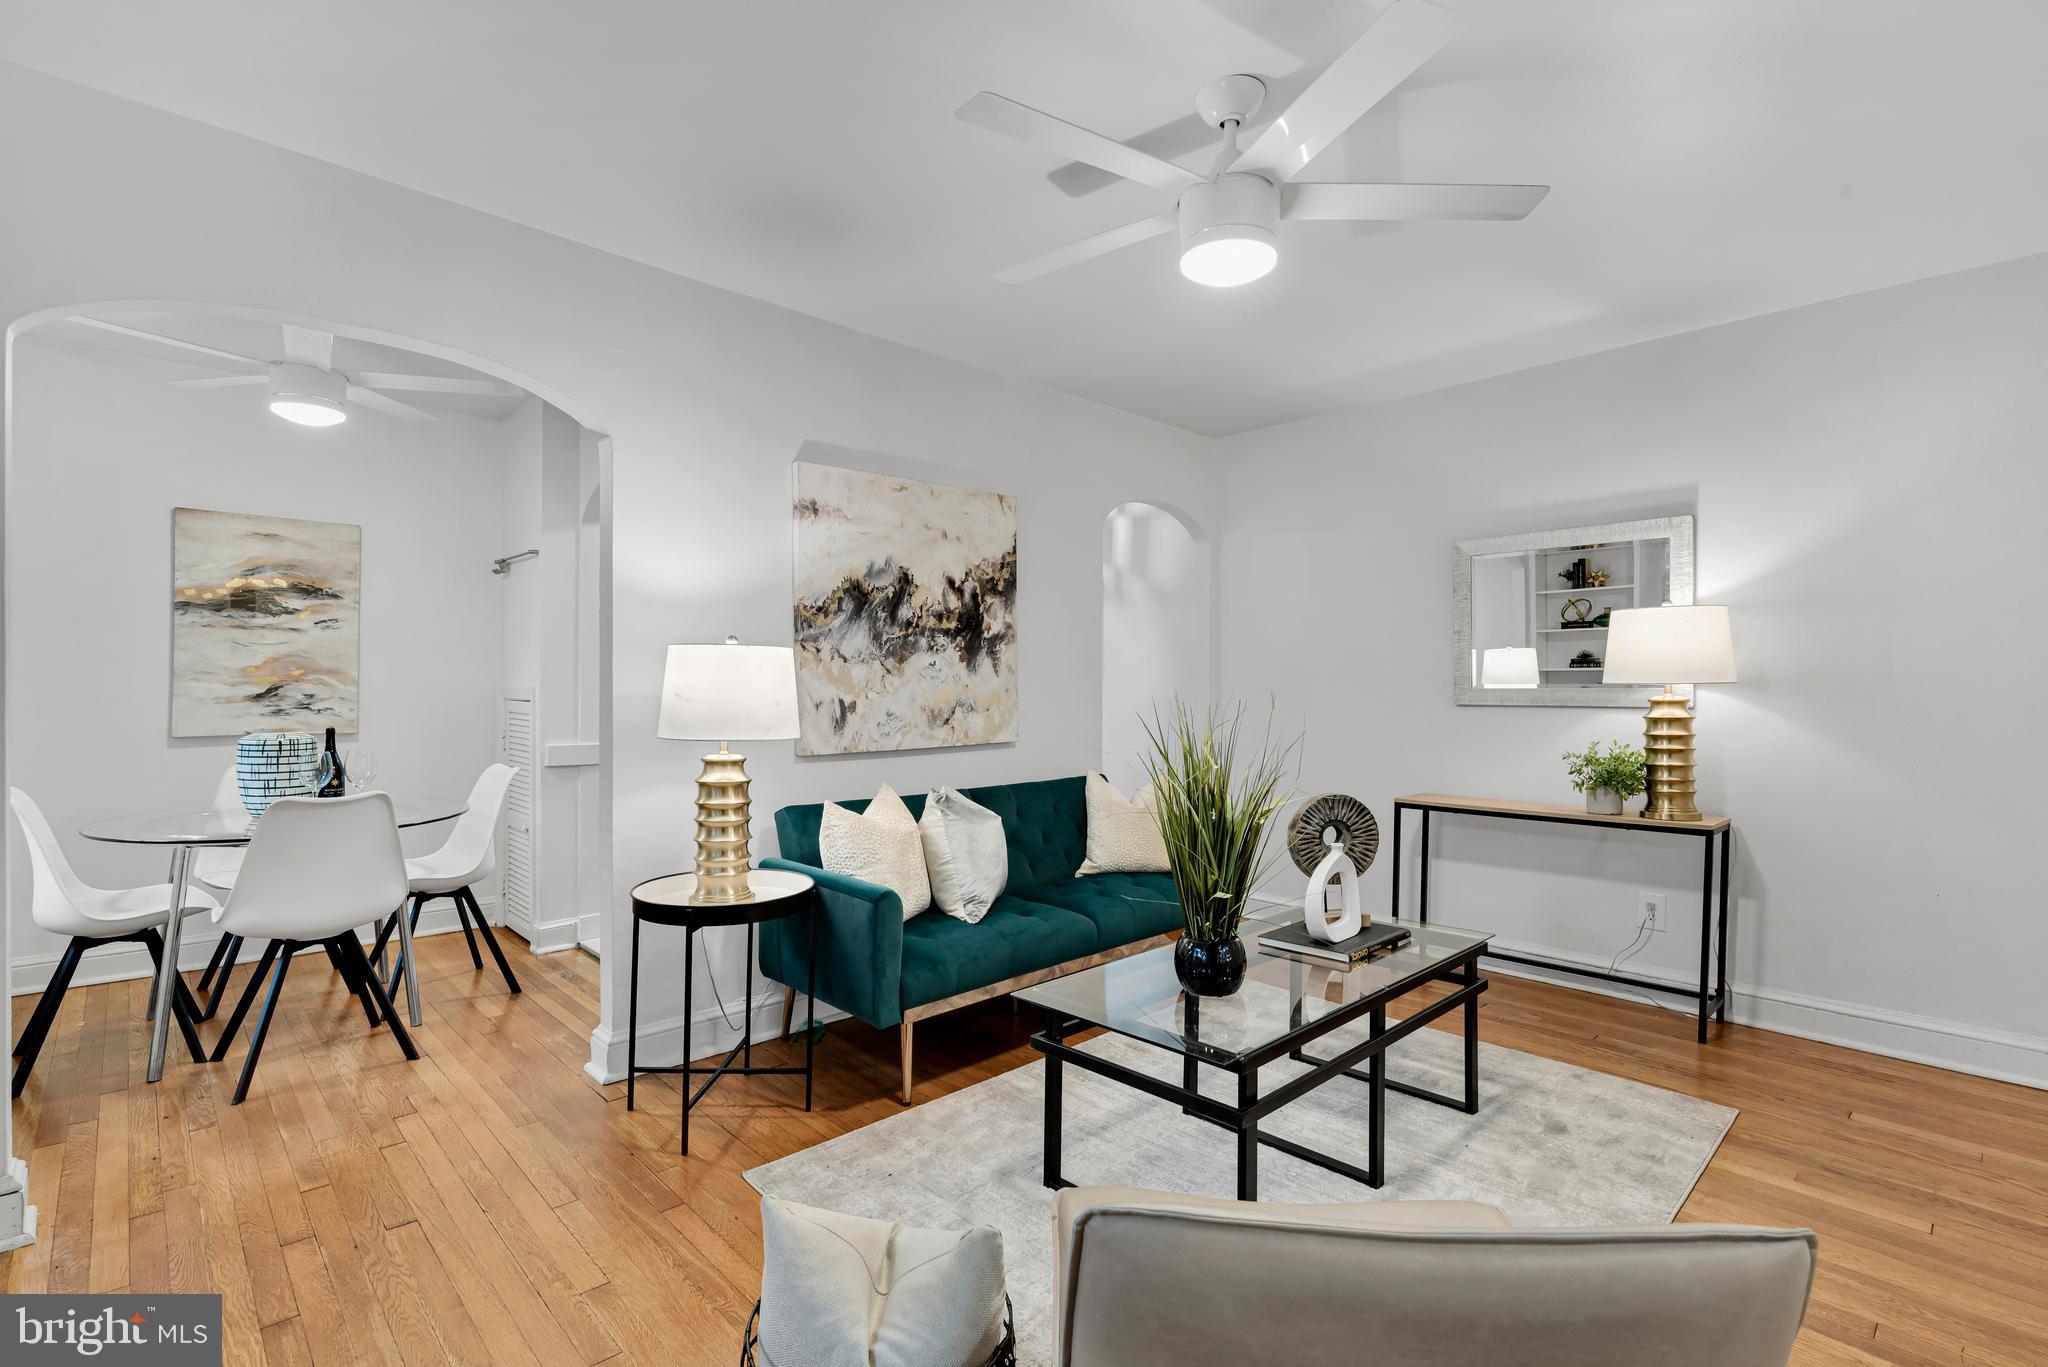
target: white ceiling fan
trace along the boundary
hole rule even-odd
[[[1522,219],[1549,193],[1543,185],[1385,184],[1292,182],[1294,175],[1455,36],[1466,19],[1427,0],[1394,0],[1360,39],[1331,63],[1246,149],[1238,149],[1238,133],[1254,117],[1265,95],[1265,84],[1251,75],[1229,75],[1203,88],[1195,100],[1199,115],[1222,133],[1223,145],[1208,177],[990,92],[980,92],[956,112],[963,121],[1031,143],[1127,179],[1179,193],[1178,208],[1077,241],[995,272],[995,279],[1016,284],[1179,228],[1182,273],[1192,281],[1217,286],[1242,285],[1266,275],[1278,261],[1277,224],[1282,218],[1335,220]]]
[[[254,372],[168,381],[181,387],[206,388],[269,384],[269,408],[280,417],[306,426],[331,426],[347,420],[346,401],[407,421],[433,422],[436,415],[376,391],[389,390],[512,397],[520,392],[511,386],[491,380],[366,371],[341,372],[332,368],[334,334],[282,324],[281,360],[268,361],[102,319],[73,314],[69,322],[159,344],[250,369]]]

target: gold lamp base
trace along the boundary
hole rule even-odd
[[[698,787],[695,840],[696,852],[696,885],[687,902],[691,905],[724,905],[751,902],[756,897],[749,884],[750,852],[750,783],[744,768],[744,755],[733,754],[723,741],[718,752],[704,756]]]
[[[1696,822],[1702,819],[1696,804],[1694,719],[1684,698],[1667,689],[1651,699],[1646,715],[1645,746],[1647,758],[1647,804],[1642,814],[1646,819],[1676,822]]]

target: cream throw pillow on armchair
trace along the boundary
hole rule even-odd
[[[978,1367],[993,1354],[1004,1336],[1006,1312],[1001,1234],[988,1225],[968,1230],[931,1230],[836,1213],[765,1196],[762,1203],[763,1267],[759,1333],[762,1358],[773,1367]]]
[[[905,921],[930,908],[931,891],[917,822],[902,799],[885,783],[863,812],[856,813],[835,803],[826,803],[822,809],[819,838],[820,861],[827,871],[847,875],[891,889],[899,895]]]
[[[1158,822],[1153,792],[1149,784],[1128,800],[1099,773],[1090,773],[1085,779],[1086,831],[1086,854],[1076,876],[1113,872],[1170,872],[1166,846]]]

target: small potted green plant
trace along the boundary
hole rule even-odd
[[[1642,751],[1616,739],[1603,750],[1596,741],[1581,752],[1563,754],[1574,789],[1586,795],[1587,811],[1592,814],[1620,815],[1628,799],[1645,791],[1647,777],[1647,758]]]

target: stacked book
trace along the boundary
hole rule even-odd
[[[1407,926],[1388,922],[1368,925],[1355,935],[1333,943],[1327,943],[1312,937],[1303,923],[1296,921],[1260,933],[1256,942],[1263,951],[1330,961],[1342,965],[1350,966],[1397,947],[1411,937]]]

